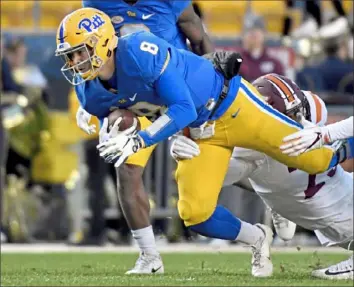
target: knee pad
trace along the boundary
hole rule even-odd
[[[188,226],[195,225],[205,221],[206,220],[212,215],[215,209],[215,206],[210,204],[203,203],[199,203],[198,201],[189,202],[185,200],[178,200],[178,204],[177,205],[180,218],[184,221],[185,225]]]

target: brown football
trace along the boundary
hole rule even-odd
[[[116,120],[120,117],[124,118],[123,119],[121,123],[119,125],[119,131],[123,131],[129,128],[133,125],[134,119],[138,119],[134,113],[128,110],[118,109],[110,113],[108,117],[108,130],[110,130],[113,126]],[[140,130],[140,123],[138,120],[137,130]]]

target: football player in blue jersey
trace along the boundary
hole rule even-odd
[[[90,7],[95,8],[104,12],[110,17],[116,31],[118,37],[123,36],[138,31],[144,30],[149,31],[155,35],[165,40],[174,46],[181,49],[187,49],[187,38],[190,42],[192,51],[198,55],[202,55],[213,51],[213,46],[209,38],[203,29],[201,21],[194,11],[191,0],[140,0],[123,0],[109,1],[83,0],[83,7]]]
[[[101,131],[103,135],[109,135],[107,117],[113,107],[130,110],[140,116],[149,116],[154,120],[150,126],[139,131],[130,128],[102,142],[98,147],[101,156],[118,167],[130,156],[171,136],[186,127],[201,127],[200,139],[195,140],[200,149],[200,154],[192,159],[179,161],[176,176],[179,194],[178,209],[180,216],[188,227],[198,233],[206,236],[228,240],[236,240],[240,235],[241,221],[222,206],[217,206],[217,199],[227,170],[230,157],[235,146],[247,148],[262,152],[288,166],[314,174],[326,171],[345,159],[347,146],[342,145],[336,148],[324,147],[293,157],[283,154],[279,148],[283,138],[302,128],[297,122],[287,117],[271,107],[252,85],[239,76],[235,76],[229,80],[206,59],[184,50],[178,49],[149,32],[137,32],[118,39],[108,16],[101,11],[91,8],[77,10],[65,17],[58,29],[56,55],[64,58],[65,64],[61,70],[69,82],[75,85],[78,98],[83,108],[100,119],[102,123]],[[289,107],[296,103],[293,88],[285,86],[285,96]],[[202,132],[209,129],[208,137]],[[258,253],[263,254],[262,244]],[[264,240],[268,241],[271,236],[267,235]],[[115,89],[117,93],[112,93],[109,89]]]
[[[83,0],[83,7],[89,7],[96,8],[104,12],[110,17],[116,33],[120,37],[141,30],[150,31],[155,35],[167,41],[174,46],[181,49],[188,49],[186,39],[190,42],[191,48],[194,53],[202,55],[213,51],[213,45],[204,30],[200,18],[195,14],[190,0],[164,0],[166,1],[156,0],[125,1],[121,0],[111,1],[99,1]],[[151,146],[150,148],[144,149],[128,158],[126,162],[117,170],[119,181],[119,201],[125,217],[135,239],[141,250],[141,254],[134,269],[127,272],[128,274],[145,273],[151,273],[152,269],[157,269],[162,263],[156,248],[153,231],[149,217],[150,210],[148,196],[144,189],[142,176],[145,167],[155,147]],[[81,107],[77,111],[78,125],[89,134],[95,131],[95,127],[89,125],[90,115]],[[145,117],[139,117],[140,127],[145,128],[152,123]],[[164,272],[161,267],[158,272]],[[111,87],[110,91],[117,92]]]

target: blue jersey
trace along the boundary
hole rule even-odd
[[[181,13],[191,4],[191,0],[138,0],[133,6],[121,0],[101,1],[83,0],[83,7],[92,7],[100,10],[107,14],[111,19],[119,37],[137,31],[146,30],[163,39],[178,48],[187,49],[186,38],[179,28],[177,24],[178,19]]]
[[[240,77],[236,76],[231,81],[228,95],[211,118],[209,104],[217,101],[221,93],[224,81],[223,76],[215,70],[210,61],[191,52],[175,48],[170,44],[148,32],[138,32],[120,38],[115,53],[116,64],[114,76],[108,81],[104,83],[98,78],[84,83],[76,87],[76,92],[82,106],[86,111],[102,120],[113,110],[117,108],[130,110],[139,116],[146,116],[152,119],[159,117],[147,130],[138,132],[148,146],[168,138],[186,126],[194,127],[198,126],[209,120],[215,120],[223,114],[234,100],[240,84]]]

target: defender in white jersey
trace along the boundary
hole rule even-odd
[[[223,186],[231,185],[245,178],[249,178],[252,186],[257,193],[271,209],[297,224],[307,229],[314,230],[321,243],[325,245],[338,245],[347,249],[353,249],[353,180],[352,175],[346,172],[339,166],[325,173],[316,175],[310,175],[304,172],[290,168],[259,152],[240,148],[235,148]],[[267,75],[256,80],[253,84],[272,106],[293,118],[299,117],[300,115],[318,126],[323,126],[327,120],[327,110],[322,100],[316,95],[307,91],[302,91],[290,80],[277,75]],[[312,276],[334,279],[353,279],[353,256],[349,259],[328,268],[314,271]],[[185,153],[189,150],[185,147]]]

